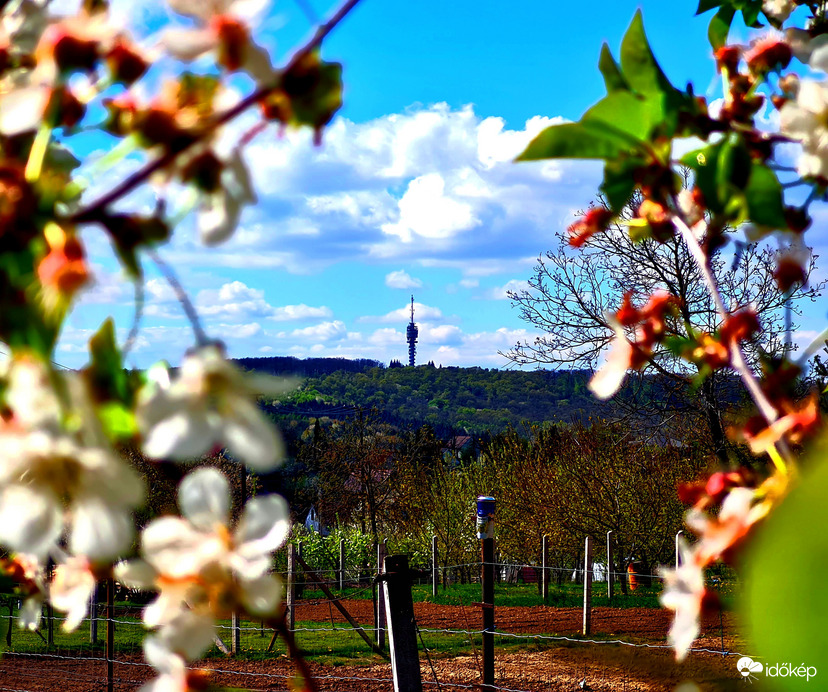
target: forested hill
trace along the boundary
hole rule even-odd
[[[428,423],[439,431],[497,432],[509,425],[517,426],[524,421],[573,421],[609,415],[608,405],[596,400],[587,389],[589,374],[581,371],[525,371],[429,366],[384,368],[375,361],[334,359],[253,358],[236,360],[243,368],[274,374],[306,375],[299,393],[271,408],[272,412],[284,415],[298,414],[340,417],[354,410],[348,407],[377,408],[395,422],[416,424]]]

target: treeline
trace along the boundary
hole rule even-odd
[[[422,565],[429,561],[432,535],[436,535],[442,565],[461,565],[478,561],[479,545],[475,537],[474,502],[479,494],[497,497],[498,546],[503,559],[524,563],[538,561],[542,535],[550,536],[553,562],[559,566],[576,566],[587,534],[601,546],[608,530],[612,530],[619,549],[619,570],[632,558],[651,566],[671,559],[675,534],[682,526],[683,507],[676,498],[676,484],[696,479],[707,466],[709,456],[693,430],[673,431],[673,444],[633,437],[628,429],[600,422],[533,426],[518,430],[509,428],[482,444],[475,454],[460,457],[437,439],[429,425],[400,432],[370,414],[324,425],[315,422],[299,442],[296,456],[271,480],[289,500],[297,526],[303,524],[312,506],[325,528],[355,527],[375,540],[388,538],[395,550],[407,552]]]
[[[589,373],[582,371],[524,371],[430,366],[386,368],[377,362],[365,359],[353,361],[344,359],[246,358],[235,361],[242,367],[274,375],[293,375],[305,378],[296,394],[265,407],[277,419],[286,416],[344,418],[357,410],[375,408],[383,412],[386,421],[398,425],[430,424],[443,437],[456,432],[480,435],[518,426],[523,422],[559,421],[563,422],[588,421],[590,417],[608,417],[612,406],[596,400],[588,390]]]
[[[363,372],[369,369],[385,367],[380,361],[369,359],[323,358],[309,358],[303,359],[287,356],[254,358],[250,357],[234,359],[235,364],[244,369],[253,370],[267,374],[303,377],[324,377],[336,371],[349,372]]]

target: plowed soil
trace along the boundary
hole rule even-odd
[[[683,664],[675,664],[671,652],[662,648],[635,647],[607,642],[617,636],[628,643],[664,646],[671,615],[664,610],[639,608],[625,609],[595,608],[592,612],[592,632],[599,644],[545,641],[495,656],[495,687],[529,692],[578,690],[646,692],[674,690],[685,681],[694,680],[698,687],[681,687],[682,692],[745,689],[736,667],[738,656],[722,655],[721,651],[745,651],[729,614],[705,619],[696,647],[710,649],[712,653],[691,653]],[[0,692],[106,690],[106,662],[7,655],[0,665]],[[201,664],[214,671],[211,678],[217,684],[251,690],[288,690],[294,671],[291,661],[282,655],[269,660],[250,662],[214,658]],[[567,636],[579,634],[583,615],[580,609],[537,606],[497,608],[494,614],[498,632]],[[429,658],[421,658],[421,671],[426,690],[481,689],[479,650],[476,655],[443,657],[435,650]],[[393,689],[390,663],[356,667],[311,665],[320,690],[366,692]],[[482,618],[480,608],[416,603],[415,616],[420,629],[482,629]],[[138,657],[122,657],[114,665],[115,690],[135,690],[154,673]],[[344,618],[326,604],[299,603],[296,616],[298,621],[344,622]],[[368,625],[373,621],[371,601],[347,601],[347,609],[358,622]],[[760,680],[750,689],[762,690]]]

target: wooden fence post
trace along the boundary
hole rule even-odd
[[[439,580],[438,553],[437,546],[437,536],[433,534],[432,539],[432,595],[437,596]]]
[[[296,588],[296,545],[289,543],[287,549],[287,575],[286,598],[286,612],[287,620],[286,625],[289,630],[295,630]]]
[[[385,592],[384,580],[378,581],[377,606],[375,613],[376,633],[376,640],[378,648],[384,649],[385,645],[386,631]],[[382,575],[384,562],[387,555],[387,541],[382,541],[377,544],[377,571],[378,575]]]
[[[114,682],[114,636],[115,632],[114,613],[114,591],[115,583],[113,578],[107,579],[107,606],[106,611],[107,627],[105,653],[107,668],[107,692],[113,692]]]
[[[612,530],[608,530],[606,538],[606,548],[607,570],[607,593],[608,601],[612,601],[613,591],[612,581],[613,577],[613,570],[612,549],[611,538]]]
[[[548,605],[549,583],[550,579],[549,568],[548,538],[545,534],[542,538],[542,571],[541,575],[542,581],[542,596],[544,605]]]
[[[493,692],[494,688],[494,553],[494,538],[483,538],[482,543],[482,569],[481,576],[483,633],[482,638],[483,673],[483,692]]]
[[[583,634],[588,636],[591,632],[591,601],[592,579],[592,549],[591,540],[588,535],[585,540],[584,579],[583,621]]]
[[[339,587],[340,591],[344,590],[345,580],[345,540],[340,538],[339,551]]]
[[[385,607],[388,624],[393,683],[395,692],[422,692],[422,682],[417,643],[408,559],[406,555],[386,556],[384,560],[385,583]]]

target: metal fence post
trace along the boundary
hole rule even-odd
[[[345,584],[345,540],[340,538],[339,551],[339,587],[340,591],[344,590]]]
[[[384,583],[381,579],[378,584],[378,590],[376,616],[376,640],[378,648],[384,649],[385,645],[386,623],[385,598],[385,587]],[[382,575],[385,558],[387,554],[387,543],[384,541],[377,544],[377,571],[378,575]]]
[[[437,596],[439,580],[438,553],[437,546],[437,536],[433,534],[432,539],[432,595]]]
[[[115,583],[113,578],[107,579],[107,626],[105,655],[107,667],[107,692],[113,692],[114,682],[114,632],[115,628],[114,617],[114,591]]]
[[[583,634],[588,636],[591,632],[591,608],[592,574],[592,549],[591,540],[588,535],[585,540],[584,579],[583,621]]]
[[[607,593],[608,601],[612,601],[613,591],[612,581],[613,575],[613,567],[611,538],[612,530],[608,530],[606,538],[607,571]]]
[[[483,627],[482,642],[483,670],[483,692],[493,692],[494,688],[494,562],[494,538],[483,538],[482,543],[482,610]]]
[[[289,630],[295,629],[296,588],[296,545],[289,543],[287,549],[287,577],[286,598],[287,626]]]
[[[545,534],[542,538],[542,572],[541,576],[542,580],[542,596],[544,605],[548,605],[549,587],[549,563],[548,542],[548,538]]]

